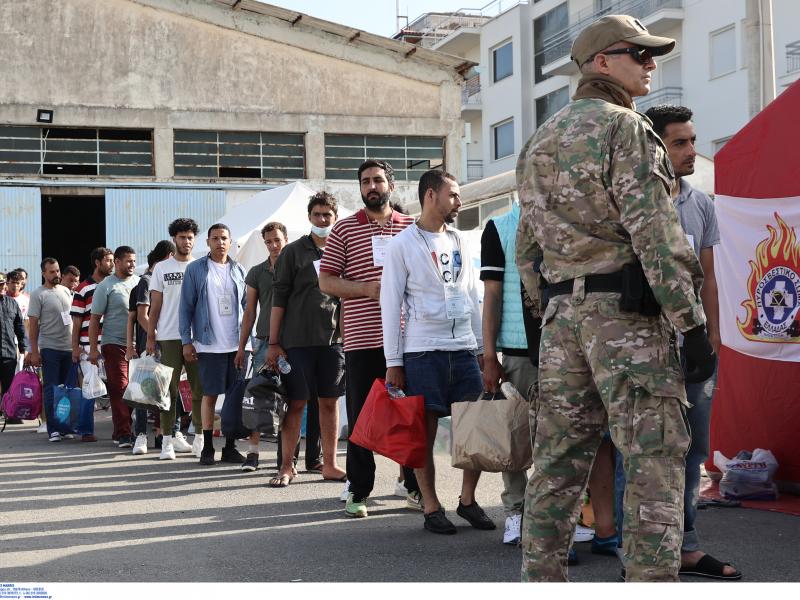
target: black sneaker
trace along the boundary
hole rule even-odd
[[[133,438],[129,436],[122,436],[119,440],[119,448],[132,448],[133,446]]]
[[[209,448],[204,447],[201,453],[200,458],[200,464],[203,465],[210,466],[215,464],[215,453],[213,447]]]
[[[439,534],[447,534],[445,535],[455,534],[457,531],[453,524],[445,515],[444,510],[440,508],[436,511],[424,515],[424,528],[429,531]]]
[[[223,446],[221,457],[222,462],[239,464],[240,465],[245,461],[245,457],[234,447],[228,448]]]
[[[482,530],[492,530],[496,529],[496,525],[486,514],[476,501],[469,505],[465,505],[460,502],[457,509],[457,514],[468,521],[471,525],[474,528]]]
[[[155,437],[154,442],[154,448],[157,449],[161,449],[162,447],[163,436],[164,435],[160,434]]]
[[[241,470],[245,472],[250,472],[254,471],[258,469],[259,459],[259,453],[248,453],[246,458],[241,466]]]

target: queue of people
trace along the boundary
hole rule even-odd
[[[345,468],[337,464],[338,398],[345,394],[349,426],[356,423],[375,379],[424,399],[428,443],[424,468],[399,467],[407,508],[422,512],[424,529],[437,534],[457,533],[438,496],[432,449],[440,417],[449,415],[453,403],[495,392],[508,380],[530,401],[534,471],[503,473],[504,544],[522,544],[522,580],[565,582],[580,504],[588,484],[598,518],[592,552],[616,556],[620,547],[627,581],[675,581],[681,573],[729,580],[742,577],[737,569],[702,552],[695,524],[700,467],[708,454],[709,417],[720,338],[712,249],[719,241],[712,201],[682,179],[693,172],[695,136],[689,108],[661,106],[637,114],[633,98],[647,94],[656,57],[670,53],[676,41],[651,35],[636,18],[612,14],[588,26],[576,37],[571,55],[583,75],[572,102],[539,127],[520,153],[517,170],[520,203],[488,222],[483,234],[480,261],[485,293],[481,307],[468,244],[453,224],[462,202],[456,177],[438,168],[424,173],[417,189],[422,214],[415,220],[393,207],[394,171],[387,161],[368,159],[357,170],[363,209],[339,221],[337,199],[323,191],[308,201],[309,234],[290,241],[285,225],[270,221],[261,231],[269,258],[247,272],[230,255],[231,231],[220,222],[207,229],[208,256],[191,259],[199,227],[191,218],[178,218],[168,226],[169,237],[149,252],[145,275],[135,276],[136,250],[127,246],[92,251],[93,273],[78,285],[79,274],[48,257],[41,262],[44,284],[23,301],[20,269],[3,277],[1,382],[4,390],[21,353],[27,365],[42,366],[49,440],[55,442],[79,432],[82,442],[96,442],[94,431],[62,431],[52,426],[53,390],[81,358],[105,364],[116,443],[138,455],[147,453],[147,411],[130,409],[123,399],[130,359],[147,351],[173,369],[169,408],[153,416],[162,460],[173,460],[177,453],[193,453],[204,467],[216,464],[213,427],[216,398],[230,390],[249,362],[282,373],[289,407],[281,430],[277,471],[268,485],[283,489],[295,480],[302,416],[309,405],[306,463],[325,479],[344,482],[345,515],[365,519],[376,478],[373,452],[348,440]],[[478,530],[497,527],[474,499],[481,472],[464,469],[456,514]],[[248,472],[259,470],[259,433],[254,432],[241,455],[232,436],[226,439],[219,458]],[[179,379],[184,370],[191,388],[192,444],[181,433]]]

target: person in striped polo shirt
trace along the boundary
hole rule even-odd
[[[335,224],[329,236],[320,268],[319,285],[323,292],[341,298],[343,302],[343,318],[347,411],[348,425],[351,431],[364,404],[374,380],[385,376],[386,371],[379,299],[384,251],[387,242],[413,222],[413,218],[392,209],[389,202],[394,186],[394,170],[387,161],[368,159],[359,166],[358,176],[364,208]],[[355,517],[367,517],[366,499],[373,490],[375,475],[375,464],[372,452],[348,441],[346,466],[349,489],[345,514]],[[422,510],[422,500],[413,469],[404,468],[405,486],[408,491],[408,507]]]
[[[73,322],[72,333],[72,359],[74,363],[79,362],[82,354],[88,356],[89,350],[89,325],[91,318],[91,308],[94,291],[98,284],[114,271],[113,250],[105,247],[98,247],[90,252],[90,262],[94,267],[92,274],[77,287],[73,295],[70,313]],[[96,442],[98,438],[94,435],[92,419],[91,430],[81,431],[83,442]],[[102,334],[102,323],[98,339],[100,341]]]

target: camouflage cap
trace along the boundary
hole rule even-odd
[[[572,45],[571,58],[580,67],[596,54],[618,42],[627,42],[650,49],[651,53],[655,56],[666,54],[673,50],[676,43],[674,39],[651,35],[638,19],[627,15],[607,15],[597,20],[582,30]]]

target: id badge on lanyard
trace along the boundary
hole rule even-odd
[[[376,235],[371,237],[373,258],[373,266],[383,266],[385,261],[386,247],[391,238],[387,236],[380,236]]]
[[[233,314],[233,298],[231,294],[224,294],[218,297],[218,307],[220,316],[229,316]]]
[[[444,284],[446,316],[447,319],[456,319],[465,317],[466,307],[466,299],[463,291],[455,285]]]
[[[70,312],[68,309],[67,311],[63,311],[60,313],[62,320],[63,325],[65,326],[69,326],[72,322]]]

